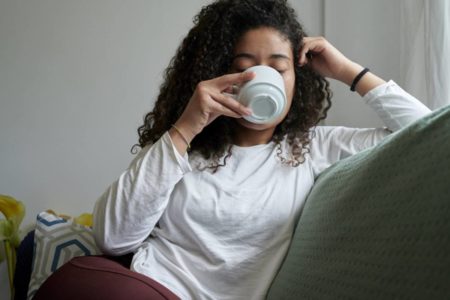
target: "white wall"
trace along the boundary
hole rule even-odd
[[[14,196],[26,203],[27,213],[24,224],[32,223],[38,212],[50,208],[58,212],[73,215],[91,211],[95,200],[122,171],[133,157],[128,150],[137,140],[136,128],[141,124],[143,115],[151,109],[161,78],[161,74],[182,38],[191,26],[193,17],[207,0],[172,1],[70,0],[0,0],[0,193]],[[324,35],[348,56],[387,78],[398,79],[398,6],[395,1],[385,0],[329,0],[291,0],[310,35]],[[377,118],[360,103],[359,99],[340,84],[333,84],[335,91],[334,105],[327,123],[355,126],[379,126]],[[0,299],[5,291],[4,286],[0,286]]]
[[[198,0],[182,1],[173,1],[69,0],[50,0],[30,1],[0,0],[0,99],[1,103],[0,118],[0,193],[9,194],[25,202],[28,210],[25,223],[31,222],[39,211],[49,208],[70,214],[75,214],[91,210],[95,200],[108,184],[114,180],[127,165],[132,156],[129,151],[137,139],[136,129],[141,124],[143,115],[151,109],[161,78],[161,74],[182,38],[191,26],[192,18],[205,1]]]
[[[290,0],[291,5],[296,11],[300,22],[309,36],[320,36],[324,34],[324,23],[323,19],[324,7],[324,0]]]
[[[399,1],[385,0],[338,0],[324,0],[324,34],[326,38],[348,57],[362,65],[370,68],[373,72],[386,80],[392,79],[401,85],[399,70],[400,70],[400,10]],[[352,93],[347,86],[335,81],[331,81],[334,94],[332,108],[325,123],[329,125],[342,125],[354,127],[378,127],[383,125],[376,115],[362,101],[357,93]]]

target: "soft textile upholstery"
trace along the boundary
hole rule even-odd
[[[31,299],[36,291],[47,278],[50,275],[73,257],[101,254],[95,243],[91,228],[74,223],[70,220],[66,220],[62,218],[46,212],[42,212],[37,217],[34,242],[35,249],[34,251],[32,273],[28,293],[28,299]]]
[[[70,300],[95,300],[99,299],[120,300],[149,300],[178,299],[178,297],[167,289],[155,281],[141,274],[132,271],[121,264],[104,257],[94,256],[87,257],[76,257],[70,261],[49,277],[36,294],[34,300],[57,300],[61,299]]]
[[[269,292],[269,299],[450,299],[450,106],[429,115],[406,128],[392,135],[376,147],[369,149],[336,164],[324,172],[318,179],[308,199],[298,225],[287,257]]]

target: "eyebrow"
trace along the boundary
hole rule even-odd
[[[249,53],[239,53],[233,57],[233,60],[240,58],[246,58],[255,60],[255,56]],[[272,54],[270,57],[270,59],[285,59],[290,60],[290,59],[287,55],[283,54],[275,53],[277,54]]]

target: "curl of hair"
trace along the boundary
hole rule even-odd
[[[198,83],[229,73],[233,59],[235,46],[241,36],[250,30],[265,27],[274,28],[289,41],[293,52],[294,61],[298,62],[303,39],[306,35],[297,18],[295,11],[290,7],[286,0],[219,0],[203,8],[194,19],[194,25],[180,45],[165,72],[163,82],[153,110],[145,116],[143,125],[138,128],[139,143],[133,146],[132,151],[137,146],[144,147],[155,142],[178,120],[188,103]],[[320,120],[324,119],[331,104],[331,94],[328,81],[307,66],[303,67],[294,62],[296,76],[292,104],[286,118],[276,127],[272,139],[278,146],[285,137],[290,147],[289,158],[284,157],[280,146],[277,151],[277,155],[283,163],[296,167],[304,161],[311,138],[310,131]],[[215,169],[226,164],[226,160],[230,155],[235,123],[231,118],[219,117],[192,140],[190,151],[200,154],[204,159],[217,162],[210,167]],[[225,154],[225,158],[219,163]]]

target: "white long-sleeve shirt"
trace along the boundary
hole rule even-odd
[[[220,167],[216,173],[206,170],[200,171],[194,166],[202,159],[198,157],[178,154],[167,132],[154,144],[143,149],[123,174],[106,191],[97,202],[94,211],[94,231],[97,243],[105,253],[116,255],[135,252],[131,268],[161,283],[183,299],[260,299],[264,297],[288,249],[295,225],[298,219],[305,200],[319,173],[332,164],[339,160],[376,144],[392,131],[399,129],[429,113],[429,109],[391,81],[368,92],[363,98],[376,112],[389,129],[360,129],[340,127],[316,127],[305,162],[296,168],[281,163],[276,154],[276,146],[273,142],[249,147],[233,146],[231,156],[224,167]],[[282,142],[283,154],[287,154],[287,144]]]

